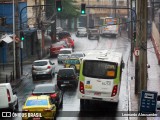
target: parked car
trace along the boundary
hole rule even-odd
[[[51,97],[52,103],[56,105],[57,109],[61,107],[62,107],[63,103],[63,93],[58,87],[56,84],[46,83],[47,84],[42,84],[36,85],[32,92],[32,95],[36,96],[39,95],[49,95]]]
[[[60,40],[67,37],[71,37],[71,34],[69,32],[65,31],[62,31],[58,33],[58,39]]]
[[[87,37],[87,29],[84,27],[79,27],[76,32],[76,36],[78,37],[83,36],[83,37]]]
[[[73,57],[71,57],[67,59],[64,61],[64,67],[67,68],[72,68],[77,72],[75,73],[79,73],[80,69],[80,64],[81,62],[79,58]]]
[[[97,29],[89,29],[88,32],[88,39],[92,39],[90,38],[94,39],[98,39],[99,41],[100,35],[99,30]]]
[[[60,50],[60,49],[64,48],[68,48],[69,47],[67,42],[65,41],[62,41],[58,42],[54,44],[51,45],[49,49],[50,51],[50,57],[54,56],[59,54]]]
[[[1,83],[0,86],[0,110],[4,110],[2,111],[6,110],[9,111],[7,110],[16,111],[18,110],[18,99],[16,93],[14,92],[13,91],[10,83]]]
[[[85,53],[81,52],[73,52],[71,55],[71,57],[74,57],[81,58],[85,57]]]
[[[26,116],[22,117],[22,120],[32,120],[36,119],[34,120],[47,119],[53,119],[51,120],[55,119],[56,115],[56,109],[57,111],[56,105],[51,102],[51,100],[50,96],[46,95],[41,95],[39,96],[29,96],[26,101],[24,105],[22,107],[22,112],[29,113],[33,113],[31,112],[35,113],[35,112],[37,113],[36,116]]]
[[[61,48],[57,58],[58,64],[63,63],[65,60],[66,59],[70,57],[72,52],[72,48],[63,48],[62,50]]]
[[[45,59],[41,60],[37,60],[33,62],[32,67],[32,76],[33,80],[36,80],[38,76],[39,77],[44,77],[44,76],[52,78],[53,75],[54,77],[55,71],[55,63],[52,62],[48,59]]]
[[[67,37],[62,39],[61,40],[61,41],[65,41],[69,47],[70,48],[74,49],[74,41],[71,37]]]
[[[57,74],[57,84],[60,89],[62,86],[63,85],[68,86],[72,86],[76,88],[77,88],[78,82],[78,76],[75,71],[75,69],[71,68],[62,68],[61,70],[60,68]]]

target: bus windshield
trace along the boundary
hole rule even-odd
[[[87,77],[99,78],[108,79],[112,79],[116,78],[117,65],[118,64],[104,61],[97,61],[91,60],[87,60],[85,61],[84,62],[83,71],[83,75]]]

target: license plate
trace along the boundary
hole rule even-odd
[[[69,83],[69,81],[64,81],[64,83]]]
[[[44,72],[39,72],[36,74],[44,74]]]
[[[35,118],[32,119],[34,120],[40,120],[42,118],[37,117]]]
[[[102,94],[99,92],[95,92],[94,95],[99,96]]]

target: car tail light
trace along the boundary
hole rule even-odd
[[[52,66],[48,66],[47,69],[50,69],[51,67]]]
[[[84,86],[83,82],[80,81],[80,84],[79,89],[82,94],[84,94]]]
[[[55,92],[54,94],[50,94],[51,99],[52,98],[56,98],[57,96],[57,94]]]
[[[115,85],[113,88],[112,93],[111,97],[112,95],[112,97],[116,95],[117,93],[118,85]]]
[[[47,108],[42,111],[51,111],[51,109]]]
[[[33,94],[32,92],[32,96],[35,96],[34,92]]]
[[[7,88],[7,90],[8,102],[12,101],[11,100],[11,98],[9,90]]]

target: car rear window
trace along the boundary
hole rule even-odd
[[[80,61],[76,59],[68,59],[70,60],[66,60],[65,63],[68,64],[80,64]]]
[[[32,100],[28,100],[26,103],[26,106],[44,106],[48,105],[48,101],[45,99],[36,99]]]
[[[62,52],[61,50],[59,54],[71,54],[71,51],[67,50],[62,50]]]
[[[71,57],[83,57],[83,54],[71,54]]]
[[[41,61],[37,62],[34,62],[33,65],[36,66],[43,66],[47,65],[48,62],[46,61]]]
[[[91,33],[98,33],[98,30],[90,30]]]
[[[66,74],[70,76],[74,75],[74,70],[72,69],[61,69],[63,70],[59,70],[58,75],[65,76]]]
[[[39,86],[35,87],[35,88],[33,92],[34,93],[54,93],[55,91],[55,86]]]

